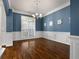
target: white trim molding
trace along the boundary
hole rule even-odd
[[[1,56],[5,50],[5,48],[0,48],[0,58]]]
[[[45,16],[49,15],[50,14],[55,12],[68,6],[70,6],[70,2],[66,2],[68,3],[65,3],[62,5],[58,7],[44,15]]]
[[[20,10],[16,9],[13,9],[12,7],[13,12],[16,13],[27,15],[31,15],[32,17],[32,13]]]
[[[79,36],[71,35],[70,38],[71,43],[70,50],[70,59],[79,59]]]

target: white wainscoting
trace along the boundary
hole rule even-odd
[[[13,35],[13,39],[14,37],[13,41],[22,40],[35,38],[39,38],[43,36],[42,33],[42,31],[36,31],[34,36],[28,36],[28,33],[26,31],[25,33],[19,32],[14,32]]]
[[[70,33],[68,32],[57,32],[45,31],[36,31],[34,36],[32,37],[27,35],[28,33],[21,34],[23,33],[21,32],[14,32],[13,35],[13,41],[20,40],[28,39],[37,38],[43,37],[44,38],[55,41],[66,44],[70,45],[71,44],[70,41]]]
[[[48,39],[51,40],[59,42],[70,45],[70,32],[59,32],[47,31],[43,31],[43,37]]]
[[[42,31],[36,31],[34,36],[33,37],[31,36],[27,36],[27,33],[22,34],[22,32],[2,32],[0,35],[0,46],[4,45],[8,46],[12,46],[13,45],[13,41],[21,40],[25,40],[35,38],[39,38],[43,36],[42,33]]]
[[[9,46],[13,45],[13,41],[20,40],[30,39],[34,38],[38,38],[42,37],[47,39],[55,41],[66,44],[70,45],[71,44],[70,41],[70,33],[68,32],[57,32],[43,31],[36,31],[34,36],[32,37],[28,36],[30,37],[27,37],[27,33],[23,34],[21,33],[23,32],[6,32],[5,34],[5,32],[0,35],[0,40],[1,38],[0,43],[0,45],[5,45]]]
[[[3,32],[0,34],[0,46],[4,45],[8,46],[12,46],[13,44],[13,33]]]
[[[79,59],[79,36],[72,36],[70,37],[71,41],[70,52],[70,59]]]

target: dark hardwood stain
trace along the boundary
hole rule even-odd
[[[33,39],[29,40],[19,41],[14,42],[12,47],[7,47],[2,56],[1,55],[1,59],[69,59],[69,53],[70,55],[69,51],[70,53],[69,49],[70,51],[70,46],[64,44],[49,40],[43,38],[39,38],[37,39]]]

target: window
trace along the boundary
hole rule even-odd
[[[23,35],[23,36],[28,37],[34,37],[35,33],[35,19],[31,17],[25,16],[21,16],[21,23],[22,21],[21,26],[23,28],[21,28]]]

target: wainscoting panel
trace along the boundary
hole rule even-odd
[[[55,32],[47,31],[43,31],[43,37],[48,39],[51,40],[59,42],[70,45],[70,39],[69,36],[70,38],[70,33],[68,32]]]
[[[13,44],[13,33],[6,33],[4,32],[0,34],[0,46],[4,46],[4,45],[8,46],[12,46]]]
[[[13,39],[14,37],[13,41],[21,40],[25,40],[35,38],[39,38],[43,36],[42,33],[42,31],[36,31],[34,36],[28,36],[28,33],[26,32],[22,33],[24,32],[14,32],[13,35]]]

